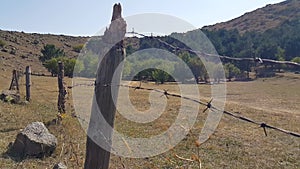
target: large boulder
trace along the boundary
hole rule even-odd
[[[56,147],[57,143],[57,140],[55,136],[50,133],[49,132],[45,125],[41,122],[34,122],[30,124],[18,134],[10,150],[10,154],[13,156],[22,158],[30,156],[31,157],[38,157],[38,158],[50,156],[54,151]]]

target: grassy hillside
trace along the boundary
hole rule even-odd
[[[55,163],[62,162],[70,168],[78,169],[83,168],[85,157],[86,134],[79,122],[80,115],[76,112],[71,89],[67,87],[66,112],[60,124],[52,123],[57,117],[57,108],[58,86],[56,77],[32,76],[31,93],[31,103],[11,104],[0,100],[0,169],[39,169],[52,168]],[[112,155],[110,161],[110,168],[148,169],[199,168],[199,160],[203,169],[218,168],[240,168],[251,169],[256,168],[285,169],[300,169],[300,139],[289,135],[272,130],[267,129],[267,138],[261,127],[228,116],[224,114],[218,127],[210,139],[200,145],[195,144],[198,139],[209,111],[203,112],[206,107],[200,106],[195,123],[184,139],[171,150],[153,157],[141,158],[126,158]],[[239,116],[243,116],[281,128],[300,133],[300,74],[284,73],[277,73],[277,77],[264,78],[243,82],[228,82],[225,109]],[[73,58],[80,54],[72,48],[87,42],[88,37],[75,37],[60,35],[41,34],[7,31],[0,30],[0,91],[9,88],[12,69],[22,70],[29,65],[34,73],[48,73],[39,60],[43,46],[47,44],[53,44],[58,48],[63,49],[67,57]],[[256,38],[254,42],[242,38],[251,37],[257,32],[268,32],[264,35],[280,34],[281,29],[277,29],[283,22],[289,28],[288,19],[294,22],[300,15],[300,0],[289,0],[281,3],[262,8],[226,23],[222,23],[204,28],[213,31],[220,29],[226,29],[231,30],[235,28],[239,31],[218,32],[222,35],[214,38],[219,46],[226,44],[232,47],[232,51],[223,51],[224,54],[231,52],[242,51],[241,48],[233,48],[235,41],[244,42],[239,45],[251,51],[244,51],[240,56],[253,56],[251,47],[264,50],[255,45],[262,39]],[[160,103],[167,102],[166,106],[161,115],[153,121],[148,123],[137,123],[126,119],[123,113],[130,115],[127,109],[116,112],[115,129],[119,132],[129,137],[149,137],[163,133],[174,123],[181,106],[185,106],[187,111],[191,109],[192,105],[183,105],[180,99],[171,96],[167,99],[160,94],[156,95],[149,91],[129,89],[129,97],[119,97],[118,105],[122,106],[128,104],[128,98],[135,108],[141,111],[149,110],[151,104],[149,97]],[[58,146],[55,151],[50,157],[38,159],[30,159],[16,160],[7,155],[9,144],[14,141],[18,132],[34,121],[40,121],[46,124],[50,132],[58,138]],[[154,47],[169,50],[167,46],[163,46],[157,41],[142,39],[132,38],[126,40],[126,47],[129,54],[139,49]],[[161,86],[151,82],[142,82],[142,87],[153,88],[167,91],[171,93],[180,93],[180,88],[174,83],[167,83]],[[212,85],[206,84],[198,85],[200,96],[203,101],[208,101],[212,98],[211,89]],[[80,100],[85,112],[89,114],[91,106],[89,102],[91,98],[81,94]],[[77,91],[94,93],[94,86],[77,85]],[[19,81],[21,98],[24,102],[25,92],[25,80],[24,76]],[[276,54],[280,51],[277,44],[263,42],[268,47],[273,47]],[[72,78],[65,78],[65,86],[72,86]],[[196,92],[187,84],[181,84],[192,93]],[[288,40],[298,42],[297,36],[287,37]],[[98,47],[97,39],[93,40],[89,45]],[[86,84],[94,83],[94,79],[84,79]],[[248,31],[254,33],[242,37],[241,33]],[[178,46],[183,45],[175,41],[169,42]],[[170,41],[171,37],[162,37],[163,40]],[[187,34],[192,38],[194,34]],[[187,116],[191,112],[185,111]],[[153,142],[153,149],[157,148]],[[134,85],[140,84],[134,81]],[[265,30],[274,30],[269,32]]]
[[[300,1],[296,0],[288,0],[281,3],[267,6],[245,14],[242,16],[230,21],[202,28],[214,45],[219,54],[235,57],[252,57],[254,56],[264,58],[277,59],[277,55],[279,50],[283,49],[286,55],[283,59],[290,60],[298,56],[299,40],[295,33],[299,32]],[[78,52],[74,51],[73,48],[79,45],[86,43],[89,37],[75,37],[60,35],[40,34],[9,31],[0,30],[0,68],[7,72],[13,69],[23,70],[28,65],[32,65],[32,71],[36,73],[48,73],[38,58],[42,55],[41,50],[45,44],[53,44],[58,48],[63,49],[67,57],[72,58],[78,56]],[[140,40],[133,38],[127,40],[127,51],[130,53],[138,49],[142,49],[146,46],[153,46],[157,47],[157,44],[146,38]],[[191,39],[198,34],[197,30],[188,32],[187,35],[191,34]],[[201,44],[202,40],[195,42]]]
[[[79,54],[73,50],[73,46],[74,47],[78,45],[83,44],[89,39],[86,37],[74,37],[62,35],[58,35],[42,34],[18,32],[12,31],[8,31],[0,30],[0,41],[2,45],[0,45],[0,68],[5,71],[10,71],[13,69],[22,70],[23,72],[26,66],[31,66],[33,72],[38,73],[49,73],[42,65],[39,60],[39,56],[41,56],[41,49],[47,44],[53,44],[57,47],[64,50],[64,51],[68,57],[75,57]]]
[[[217,30],[222,29],[231,30],[236,29],[241,33],[245,33],[243,32],[250,31],[263,32],[269,29],[274,28],[287,21],[296,19],[300,17],[300,1],[298,0],[287,0],[285,1],[277,4],[269,5],[251,12],[245,14],[241,16],[230,21],[224,22],[209,26],[204,27],[204,29],[211,30]]]

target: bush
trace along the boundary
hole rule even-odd
[[[76,61],[77,60],[73,59],[64,58],[62,61],[64,65],[64,75],[69,77],[73,77],[73,72],[76,62]]]
[[[54,46],[56,45],[50,44],[46,44],[42,50],[41,51],[42,55],[43,54],[40,58],[41,61],[44,62],[53,58],[55,58],[65,56],[64,50],[63,49],[59,49]]]
[[[58,62],[57,58],[52,58],[52,59],[45,61],[44,65],[51,74],[52,76],[56,76],[58,72]]]
[[[293,62],[300,63],[300,57],[296,57],[291,60]]]
[[[168,80],[170,75],[166,72],[162,70],[158,69],[156,69],[152,72],[152,76],[156,81],[161,83],[162,84]]]
[[[226,78],[228,78],[230,82],[231,80],[231,79],[237,76],[241,73],[240,69],[238,68],[234,65],[230,63],[228,63],[224,65],[225,72]]]
[[[4,41],[0,40],[0,47],[4,47],[6,44]]]
[[[80,53],[80,52],[84,46],[84,44],[79,44],[81,45],[77,45],[73,47],[73,51],[78,52],[76,53]]]
[[[56,58],[53,58],[49,60],[45,61],[44,65],[47,69],[52,75],[52,76],[56,76],[58,73],[58,63],[59,61],[63,62],[64,66],[64,75],[69,77],[73,77],[73,73],[76,63],[76,59],[71,59],[64,57],[60,57]],[[77,64],[76,69],[76,73],[79,73],[84,69],[83,64]]]
[[[78,57],[78,63],[76,64],[75,71],[76,75],[78,76],[91,78],[92,77],[94,78],[96,75],[98,63],[98,56],[90,52],[89,52],[84,55],[85,56]],[[79,73],[78,68],[82,69]],[[83,68],[80,68],[81,67]]]

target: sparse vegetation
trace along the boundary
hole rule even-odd
[[[3,48],[6,44],[3,40],[0,39],[0,47]]]
[[[41,51],[42,55],[41,57],[40,55],[40,59],[43,63],[44,62],[53,58],[55,58],[65,56],[64,50],[63,49],[59,49],[55,47],[56,46],[52,44],[49,44],[45,45]]]
[[[232,30],[236,29],[242,34],[246,33],[247,32],[264,32],[271,28],[275,28],[280,26],[280,25],[288,20],[294,20],[299,18],[300,17],[300,13],[299,9],[300,5],[299,1],[295,0],[287,0],[280,3],[271,5],[267,5],[266,7],[257,9],[257,10],[247,13],[246,13],[240,17],[234,19],[227,22],[220,23],[213,25],[205,27],[205,29],[212,30],[217,30],[221,29]]]
[[[89,118],[83,120],[76,110],[71,90],[67,87],[68,92],[66,106],[66,113],[59,116],[63,120],[59,123],[55,123],[58,115],[57,106],[57,78],[37,76],[31,76],[31,101],[23,104],[11,104],[0,101],[0,169],[15,168],[52,168],[55,163],[62,162],[70,168],[83,168],[85,156],[86,133],[79,121],[85,124]],[[208,114],[211,115],[216,112],[202,112],[207,107],[200,105],[195,123],[189,130],[183,126],[177,126],[187,131],[186,137],[168,151],[152,157],[140,158],[125,158],[112,154],[110,160],[110,168],[157,168],[161,169],[178,168],[239,168],[251,169],[256,168],[281,168],[292,169],[299,168],[300,164],[299,138],[293,137],[267,128],[268,137],[265,137],[263,129],[257,125],[248,123],[223,115],[218,127],[214,133],[205,143],[197,142]],[[242,62],[224,62],[225,74],[228,79],[254,77],[250,69],[261,70],[265,74],[271,74],[275,77],[257,79],[252,81],[227,83],[227,90],[225,110],[262,122],[300,133],[299,113],[300,75],[288,72],[278,73],[273,70],[279,68],[273,65],[254,66]],[[93,93],[95,89],[94,83],[99,57],[99,37],[90,41],[84,56],[74,59],[81,50],[82,41],[73,42],[75,38],[69,37],[64,40],[64,36],[57,37],[50,35],[25,35],[20,36],[15,32],[6,33],[0,29],[0,38],[7,37],[7,41],[3,41],[5,48],[1,52],[0,72],[1,78],[0,89],[6,89],[10,85],[11,75],[10,69],[21,69],[30,64],[37,71],[42,70],[40,60],[54,77],[57,73],[57,61],[64,61],[66,77],[79,76],[83,84],[75,87],[84,97],[86,93]],[[246,30],[255,27],[269,27],[270,23],[258,22],[252,25],[245,22],[233,23],[244,31],[226,29],[210,30],[206,32],[220,54],[236,57],[259,57],[280,60],[286,60],[300,63],[299,51],[300,27],[299,20],[292,18],[276,28],[257,32]],[[166,133],[169,128],[180,117],[185,121],[190,114],[192,109],[191,105],[182,105],[180,98],[170,96],[167,100],[161,95],[153,95],[152,91],[140,90],[136,89],[129,89],[129,97],[118,97],[118,107],[114,126],[116,131],[128,137],[137,138],[149,138],[156,135]],[[189,68],[192,72],[191,76],[177,76],[179,83],[192,79],[209,82],[207,69],[214,74],[217,82],[223,81],[223,69],[221,64],[205,63],[207,67],[192,53],[175,51],[159,43],[152,38],[146,38],[137,39],[126,47],[130,54],[140,49],[159,48],[176,54],[186,65],[171,61],[164,65],[158,58],[147,60],[145,54],[141,60],[129,60],[129,64],[125,66],[123,75],[132,77],[136,80],[142,80],[146,77],[148,83],[128,82],[133,85],[163,90],[173,93],[180,93],[181,89],[174,83],[167,83],[174,80],[167,72],[184,75]],[[58,147],[50,158],[16,160],[7,155],[8,147],[20,130],[33,121],[40,121],[45,123],[50,132],[58,138]],[[164,99],[166,104],[158,118],[148,123],[138,123],[125,118],[123,113],[133,113],[121,107],[131,102],[134,108],[142,112],[146,117],[152,104],[150,98],[162,104]],[[213,97],[212,88],[218,88],[220,84],[198,84],[201,101],[210,101]],[[281,19],[300,12],[295,4],[300,2],[296,0],[289,0],[282,3],[283,7],[289,3],[294,10],[281,10],[269,8],[263,10],[271,12],[275,11],[285,15]],[[184,44],[177,41],[169,36],[158,37],[174,46],[189,49]],[[86,98],[80,98],[86,116],[91,110],[91,95]],[[21,98],[24,98],[25,85],[24,78],[19,80]],[[187,98],[197,91],[191,89],[190,84],[181,84],[188,92]],[[177,34],[193,38],[200,32],[192,31],[185,34]],[[139,72],[140,68],[144,68],[152,64],[156,65],[158,69],[149,69]],[[186,116],[178,116],[181,106],[185,106],[185,110]],[[65,86],[72,86],[72,79],[65,77]],[[152,142],[153,149],[158,149],[157,142]],[[10,52],[15,47],[15,56],[11,57]],[[150,81],[158,81],[165,85],[157,85]],[[38,39],[37,43],[33,42],[34,47],[30,46],[33,39]],[[120,93],[128,89],[120,86]],[[278,17],[272,15],[267,17],[274,19]],[[18,55],[25,57],[20,61]],[[43,54],[39,59],[39,51]],[[173,135],[168,135],[171,141]],[[64,50],[59,48],[63,46]]]
[[[45,61],[44,65],[47,69],[50,73],[51,71],[52,76],[56,76],[58,72],[58,63],[59,61],[63,62],[64,66],[64,70],[65,76],[72,77],[73,77],[73,74],[76,62],[76,59],[71,59],[64,57],[59,57],[57,58],[53,58],[49,60]],[[83,64],[79,63],[78,64],[76,67],[76,73],[80,73],[83,69]],[[79,60],[78,62],[80,62]]]
[[[79,44],[81,45],[77,45],[73,47],[73,51],[78,52],[76,53],[80,53],[80,52],[84,46],[84,44]]]
[[[160,69],[156,69],[152,71],[152,76],[156,81],[161,83],[162,84],[167,81],[170,75],[166,72]]]
[[[231,79],[237,76],[241,73],[240,69],[233,65],[234,64],[228,63],[224,65],[225,73],[226,78],[230,80],[228,81],[231,81]]]
[[[296,57],[292,59],[292,62],[300,63],[300,57]]]
[[[228,30],[224,29],[214,30],[210,31],[202,28],[203,31],[212,42],[216,49],[220,55],[224,55],[232,57],[238,57],[242,58],[249,57],[258,57],[267,59],[280,60],[285,60],[289,61],[293,58],[298,56],[298,50],[300,46],[299,40],[300,36],[298,32],[300,31],[300,23],[298,18],[294,20],[290,20],[283,23],[277,27],[264,32],[250,31],[242,34],[236,29],[232,30]],[[190,32],[191,35],[193,32]]]

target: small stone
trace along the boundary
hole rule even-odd
[[[20,95],[18,91],[16,90],[3,90],[1,94],[0,95],[0,100],[2,100],[6,102],[13,103],[19,103],[20,99]]]
[[[66,167],[63,163],[60,162],[60,163],[54,165],[53,169],[67,169],[67,165]]]

